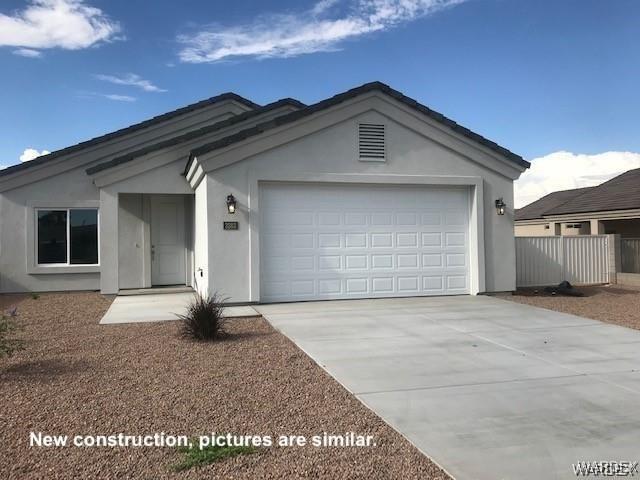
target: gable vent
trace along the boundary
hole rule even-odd
[[[359,156],[360,160],[371,161],[385,161],[385,126],[382,124],[367,124],[363,123],[358,125],[358,138]]]

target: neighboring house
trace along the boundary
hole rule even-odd
[[[255,302],[399,296],[465,294],[515,289],[515,258],[513,228],[513,183],[530,163],[383,84],[375,81],[309,106],[288,98],[262,107],[234,94],[225,94],[0,171],[0,288],[1,292],[99,289],[103,294],[116,294],[122,289],[147,288],[159,285],[190,285],[202,292],[220,292],[232,302]],[[498,215],[496,200],[506,203],[506,215]]]
[[[634,169],[626,172],[598,186],[554,192],[520,209],[515,211],[515,236],[585,235],[598,234],[619,234],[623,237],[640,237],[640,169]]]

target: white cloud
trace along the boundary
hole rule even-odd
[[[142,78],[138,74],[129,73],[122,76],[99,74],[94,75],[97,79],[119,85],[132,86],[136,87],[148,92],[166,92],[167,90],[159,88],[151,82]]]
[[[133,102],[137,100],[136,97],[131,96],[127,95],[113,94],[98,94],[101,96],[110,100],[116,101],[129,102]]]
[[[38,58],[42,56],[42,54],[40,51],[26,48],[21,48],[13,51],[12,53],[16,55],[25,57],[30,58]]]
[[[26,162],[34,159],[40,156],[45,155],[51,153],[50,151],[45,150],[39,151],[35,149],[31,148],[28,148],[23,151],[19,158],[21,163],[22,162]]]
[[[341,0],[320,0],[312,7],[311,12],[314,15],[318,15],[322,14],[326,12],[337,4]]]
[[[336,50],[341,42],[373,32],[383,31],[463,2],[467,0],[348,0],[338,8],[338,0],[320,0],[312,8],[297,15],[289,13],[265,15],[246,25],[230,26],[222,26],[210,25],[198,33],[178,35],[178,42],[184,46],[179,53],[180,60],[189,63],[206,63],[241,57],[267,58],[272,57],[287,57],[316,52]]]
[[[112,20],[99,9],[85,4],[84,0],[30,0],[24,10],[6,14],[0,13],[0,46],[21,47],[29,49],[38,49],[59,48],[71,50],[86,48],[97,44],[115,39],[120,30],[119,24]]]
[[[89,99],[102,98],[114,101],[125,102],[133,102],[137,101],[137,97],[129,95],[118,94],[112,93],[106,93],[87,91],[77,91],[77,97],[83,99]]]
[[[593,186],[597,185],[631,169],[640,168],[640,153],[611,151],[593,155],[583,154],[576,154],[565,151],[559,151],[531,160],[531,166],[515,183],[515,207],[520,208],[554,191]]]

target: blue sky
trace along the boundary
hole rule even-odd
[[[289,96],[310,103],[371,80],[380,80],[534,162],[564,151],[564,176],[587,163],[589,178],[599,180],[640,162],[640,95],[637,82],[640,77],[640,2],[633,0],[535,0],[330,0],[278,2],[238,0],[216,1],[147,2],[142,0],[48,0],[22,1],[4,0],[0,6],[0,106],[0,166],[18,163],[25,149],[52,151],[228,90],[262,103]],[[568,186],[579,186],[590,179],[579,178]],[[534,181],[544,183],[551,171]],[[612,154],[630,152],[622,159]]]

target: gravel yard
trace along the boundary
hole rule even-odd
[[[28,296],[0,295],[0,309],[18,305],[19,321],[26,327],[19,335],[26,340],[26,348],[9,359],[0,359],[0,479],[135,478],[288,478],[445,479],[449,477],[346,391],[282,335],[272,329],[263,319],[238,319],[229,324],[230,338],[220,343],[196,343],[179,338],[177,322],[98,326],[98,321],[111,301],[96,293],[43,294],[37,300]],[[211,432],[268,435],[314,435],[326,432],[337,434],[348,432],[375,436],[376,448],[273,447],[176,474],[169,467],[181,458],[173,448],[28,448],[29,431],[60,435],[128,434],[135,435],[163,432],[168,434],[205,435]],[[636,323],[640,310],[636,295],[627,295],[636,299]]]
[[[532,289],[523,289],[513,294],[504,294],[499,296],[508,300],[581,316],[640,330],[640,288],[615,285],[607,286],[577,287],[578,290],[584,293],[585,297],[570,297],[558,295],[553,296],[544,292],[542,288],[536,292]]]

